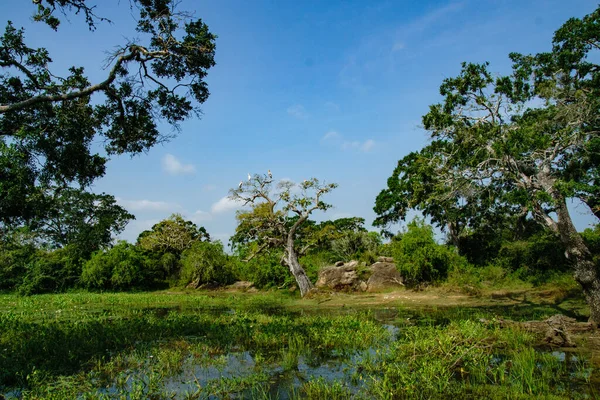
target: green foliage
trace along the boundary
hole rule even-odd
[[[180,214],[173,214],[168,218],[161,221],[153,226],[151,230],[142,232],[139,236],[137,240],[138,245],[146,250],[161,254],[170,253],[180,256],[183,251],[189,248],[197,241],[210,241],[210,236],[204,227],[199,227],[193,222],[184,220]]]
[[[189,249],[184,251],[181,257],[181,262],[182,268],[181,270],[180,281],[182,285],[186,285],[191,282],[196,282],[200,284],[210,283],[225,284],[231,283],[234,279],[231,270],[229,258],[224,252],[222,243],[218,241],[216,242],[196,242]]]
[[[0,290],[13,290],[21,283],[27,271],[27,267],[37,255],[37,249],[33,243],[18,243],[13,240],[0,241]]]
[[[132,216],[116,204],[114,197],[105,194],[97,195],[85,191],[95,180],[104,175],[109,155],[137,154],[171,138],[169,134],[163,136],[157,126],[165,121],[177,129],[179,123],[197,114],[210,93],[205,80],[208,70],[215,65],[215,36],[201,20],[179,10],[177,2],[172,0],[132,0],[130,11],[140,14],[136,18],[139,37],[120,46],[106,44],[106,48],[116,49],[108,58],[111,64],[99,82],[90,82],[83,66],[69,66],[69,60],[57,61],[68,68],[64,73],[53,70],[54,57],[43,47],[30,47],[26,42],[25,30],[8,21],[0,37],[0,187],[0,230],[25,226],[40,233],[40,239],[56,247],[77,244],[83,258],[110,243],[111,235],[120,232]],[[62,18],[68,19],[70,14],[83,15],[89,28],[93,31],[98,23],[106,20],[96,14],[96,7],[85,0],[37,0],[32,21],[45,23],[54,30],[58,30]]]
[[[83,266],[83,270],[81,276],[81,283],[86,287],[92,289],[102,289],[125,290],[135,288],[148,287],[153,285],[156,274],[156,265],[149,259],[145,257],[142,251],[135,246],[123,241],[108,250],[96,252]]]
[[[369,255],[375,254],[382,243],[382,237],[376,232],[372,232],[347,230],[341,232],[336,239],[331,241],[331,251],[338,259],[338,261],[349,261],[353,259],[362,259],[364,257],[369,259]]]
[[[581,234],[588,247],[597,260],[600,255],[600,224],[596,224],[593,228],[586,228]]]
[[[448,326],[412,326],[402,329],[400,335],[387,352],[361,363],[357,373],[359,379],[367,379],[368,391],[372,398],[480,398],[500,399],[511,398],[562,398],[585,397],[574,391],[565,382],[572,373],[566,363],[562,363],[551,354],[537,351],[533,348],[536,342],[534,336],[518,328],[499,329],[495,324],[486,325],[467,320],[451,322]]]
[[[290,274],[288,268],[281,263],[282,256],[282,252],[276,250],[264,251],[254,257],[248,261],[243,261],[256,251],[256,243],[252,243],[247,245],[236,248],[235,262],[231,263],[236,279],[253,282],[257,288],[283,287],[293,283],[293,278]]]
[[[317,281],[319,271],[323,268],[331,265],[336,262],[340,260],[337,255],[330,251],[322,251],[314,250],[299,259],[301,265],[303,265],[310,280],[313,282]]]
[[[70,188],[64,188],[55,192],[52,201],[52,206],[47,213],[47,218],[40,221],[38,231],[41,238],[52,246],[63,246],[70,245],[79,250],[79,257],[87,259],[93,252],[110,245],[113,237],[123,231],[127,223],[135,217],[117,204],[114,197],[106,194],[96,194]]]
[[[519,270],[523,276],[548,273],[551,271],[563,272],[568,270],[569,266],[564,256],[564,247],[559,238],[549,232],[543,232],[530,237],[526,240],[503,243],[498,253],[496,263],[510,272]]]
[[[59,292],[74,286],[78,282],[81,272],[81,260],[78,258],[79,250],[71,245],[66,247],[52,251],[36,250],[25,266],[25,273],[17,288],[19,293],[25,295],[52,292]]]
[[[446,278],[451,267],[455,265],[466,263],[466,260],[459,256],[454,250],[443,245],[437,244],[434,238],[433,228],[420,219],[415,219],[408,224],[406,232],[404,232],[399,240],[392,242],[392,253],[399,271],[402,275],[408,285],[415,285],[423,283],[438,283]]]

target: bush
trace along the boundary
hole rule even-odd
[[[151,287],[155,282],[155,278],[157,274],[156,267],[156,263],[144,256],[144,252],[135,246],[123,241],[119,243],[109,250],[96,252],[84,265],[81,277],[81,281],[84,286],[91,289],[109,289],[124,290],[132,288]]]
[[[567,271],[569,268],[566,257],[564,255],[564,247],[558,238],[550,232],[542,232],[531,236],[526,240],[503,243],[498,253],[495,263],[510,272],[518,271],[521,279],[525,279],[534,275],[551,271]]]
[[[332,241],[331,244],[332,253],[337,257],[337,261],[349,261],[353,259],[360,259],[364,257],[368,259],[376,253],[382,242],[381,236],[377,232],[355,231],[344,231],[342,236]]]
[[[37,253],[37,251],[33,245],[20,245],[16,246],[0,246],[0,290],[13,290],[21,284],[27,272],[27,267],[32,261]]]
[[[339,259],[336,255],[329,251],[314,251],[300,258],[299,261],[305,270],[309,278],[313,283],[317,280],[319,271],[323,268],[332,264],[339,260]]]
[[[27,295],[52,292],[59,292],[75,286],[78,282],[81,271],[81,261],[77,258],[78,250],[68,246],[52,251],[38,250],[32,253],[31,257],[25,266],[25,273],[17,289],[20,294]]]
[[[195,242],[190,249],[186,250],[182,253],[181,262],[182,267],[181,271],[180,280],[181,284],[186,285],[191,282],[197,281],[201,284],[210,283],[227,284],[233,282],[234,278],[231,269],[231,264],[228,256],[224,253],[222,243],[218,242]]]
[[[434,239],[433,228],[420,219],[415,219],[408,224],[407,231],[401,235],[401,239],[391,242],[392,253],[399,271],[402,275],[409,286],[413,286],[422,283],[436,283],[447,278],[448,272],[453,265],[462,264],[466,264],[466,260],[457,254],[453,249],[443,245],[437,244]]]

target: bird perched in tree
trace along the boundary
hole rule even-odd
[[[249,172],[248,174],[248,181],[252,180],[251,179],[251,176]]]
[[[272,178],[272,174],[269,168],[268,173],[268,175],[271,180]]]
[[[240,181],[238,188],[241,189],[243,184],[243,181]]]

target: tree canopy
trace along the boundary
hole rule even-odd
[[[69,212],[62,208],[68,204],[59,200],[66,194],[82,199],[97,196],[97,200],[106,204],[115,202],[110,195],[94,195],[85,192],[95,180],[104,175],[107,161],[110,156],[122,154],[137,154],[171,138],[181,121],[200,114],[200,106],[210,95],[205,79],[210,68],[215,65],[215,37],[202,20],[178,8],[179,2],[172,0],[130,0],[129,6],[136,19],[137,40],[126,40],[123,44],[106,43],[106,49],[112,48],[105,78],[93,83],[87,76],[83,60],[76,60],[64,75],[53,70],[53,58],[47,48],[28,46],[25,29],[8,21],[0,40],[0,228],[6,229],[26,225],[35,230],[37,226],[56,227],[56,220]],[[50,30],[60,30],[61,20],[71,14],[83,16],[90,30],[94,30],[98,23],[106,22],[89,0],[34,0],[33,21],[47,24]],[[171,125],[175,131],[164,132],[157,127],[163,121]],[[123,218],[117,219],[110,231],[122,229]],[[103,143],[101,151],[94,143]]]
[[[401,160],[384,190],[378,196],[375,209],[379,216],[377,223],[382,224],[404,218],[408,208],[418,208],[440,225],[453,224],[485,225],[493,216],[525,214],[561,237],[575,271],[575,277],[582,286],[592,310],[592,319],[600,322],[600,280],[589,251],[572,223],[566,200],[570,197],[578,197],[594,209],[597,201],[598,151],[598,88],[600,66],[592,62],[600,47],[599,10],[581,19],[571,19],[555,33],[552,52],[527,56],[514,53],[509,56],[513,62],[513,74],[496,78],[488,69],[488,64],[463,63],[461,72],[457,77],[445,79],[440,87],[443,102],[431,106],[429,111],[423,118],[423,126],[431,133],[431,143],[418,153],[413,153]]]
[[[272,176],[256,174],[247,181],[240,184],[238,188],[230,190],[230,198],[235,201],[240,202],[251,207],[249,211],[239,211],[236,216],[238,223],[233,241],[234,244],[253,242],[257,247],[251,257],[265,250],[273,248],[282,249],[284,253],[282,260],[296,280],[303,296],[313,287],[298,259],[299,255],[305,254],[312,244],[301,237],[302,227],[308,220],[310,215],[317,210],[325,211],[332,206],[322,201],[322,197],[338,186],[334,184],[325,184],[314,178],[304,181],[297,185],[291,181],[283,180],[278,183],[275,188]]]

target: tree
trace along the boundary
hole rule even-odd
[[[227,255],[224,251],[221,242],[218,241],[214,242],[196,242],[188,249],[183,252],[181,259],[182,268],[180,282],[184,285],[194,282],[196,286],[209,283],[226,284],[231,283],[232,279],[229,263],[229,259]]]
[[[38,232],[42,238],[53,247],[62,247],[71,244],[77,248],[81,257],[86,258],[94,252],[111,244],[113,235],[117,235],[123,231],[127,223],[135,217],[117,204],[113,196],[102,194],[95,194],[71,188],[64,188],[53,193],[52,201],[54,206],[49,209],[46,217],[39,222]]]
[[[173,136],[159,132],[158,122],[165,121],[177,129],[178,123],[200,112],[199,105],[208,99],[209,91],[205,79],[208,70],[214,65],[215,37],[201,20],[177,9],[176,0],[131,0],[130,7],[138,15],[137,28],[140,38],[126,42],[115,50],[108,59],[109,66],[105,80],[90,83],[82,66],[72,66],[65,75],[51,69],[53,59],[45,48],[32,48],[25,43],[25,29],[16,27],[9,20],[0,42],[0,225],[17,226],[48,217],[47,212],[59,206],[48,201],[47,194],[57,188],[77,187],[84,190],[96,179],[104,175],[107,157],[97,153],[92,143],[102,143],[107,156],[118,154],[137,154]],[[38,0],[33,20],[45,23],[54,31],[60,28],[60,14],[74,13],[84,16],[91,31],[105,19],[96,15],[95,8],[88,0]]]
[[[373,225],[384,228],[391,224],[405,219],[409,210],[414,209],[419,210],[424,215],[430,218],[432,223],[448,234],[449,242],[458,247],[466,228],[472,228],[484,225],[498,226],[498,220],[507,215],[512,215],[520,210],[509,209],[506,204],[494,203],[485,191],[476,192],[470,191],[468,187],[457,188],[447,185],[447,173],[443,160],[436,156],[437,147],[435,143],[417,152],[412,152],[400,160],[387,182],[388,187],[380,192],[376,199],[374,210],[377,215]]]
[[[179,214],[172,214],[169,218],[159,222],[152,227],[150,231],[145,231],[140,234],[138,238],[138,244],[146,250],[162,253],[170,252],[179,256],[185,250],[190,248],[195,242],[206,241],[210,241],[210,236],[204,227],[199,227],[191,221],[187,221]]]
[[[514,64],[514,74],[495,78],[488,70],[488,64],[464,64],[458,77],[445,79],[439,90],[444,101],[430,107],[429,113],[423,117],[423,125],[431,134],[432,142],[420,153],[429,155],[422,159],[436,176],[436,180],[445,186],[449,195],[482,212],[512,209],[516,213],[524,213],[560,237],[565,247],[565,254],[572,265],[575,278],[581,285],[591,311],[591,321],[600,322],[600,275],[589,250],[574,226],[567,205],[567,197],[578,197],[585,201],[596,199],[598,147],[599,98],[600,66],[588,61],[600,47],[600,10],[580,19],[571,19],[555,33],[552,52],[529,56],[510,54]],[[443,204],[446,196],[432,190],[426,201],[433,204]],[[393,209],[395,203],[391,201],[378,212]],[[417,183],[402,182],[414,188]],[[388,191],[395,193],[388,181]]]
[[[96,252],[91,258],[84,263],[81,275],[81,282],[86,288],[101,289],[113,289],[124,290],[136,287],[147,287],[152,284],[154,272],[152,266],[151,260],[146,258],[141,250],[135,246],[124,241],[123,240],[110,249]]]
[[[258,247],[250,258],[263,251],[274,248],[283,250],[282,260],[296,280],[303,298],[313,286],[297,258],[303,255],[310,248],[310,244],[300,248],[299,243],[302,225],[307,222],[310,215],[317,210],[327,211],[331,206],[321,200],[322,196],[336,188],[337,184],[325,184],[314,178],[304,181],[297,185],[289,181],[280,181],[273,191],[273,180],[270,175],[263,176],[256,174],[249,180],[243,183],[236,189],[230,190],[230,199],[251,206],[250,211],[241,211],[237,213],[238,226],[233,242],[238,243],[255,242]]]

